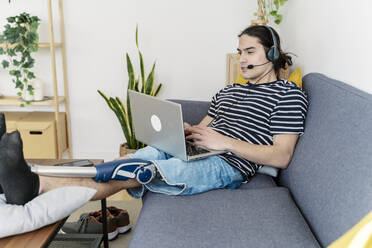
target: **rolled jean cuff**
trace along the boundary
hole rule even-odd
[[[132,197],[136,199],[142,198],[144,194],[148,191],[170,195],[181,195],[186,189],[186,184],[182,183],[171,183],[167,181],[166,177],[162,171],[161,168],[157,162],[158,161],[151,161],[155,166],[157,169],[163,180],[162,181],[159,177],[155,177],[150,183],[140,186],[141,187],[131,188],[127,189],[128,194]]]

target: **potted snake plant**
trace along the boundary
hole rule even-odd
[[[103,97],[109,107],[115,114],[121,126],[124,136],[126,140],[126,143],[120,145],[120,156],[124,156],[126,154],[131,153],[138,149],[142,148],[146,145],[136,140],[136,139],[132,117],[129,97],[128,90],[132,90],[153,96],[157,96],[162,87],[162,83],[155,87],[154,77],[155,67],[156,62],[154,62],[151,72],[145,77],[144,63],[143,56],[139,48],[138,43],[138,26],[137,24],[135,36],[136,40],[136,44],[139,56],[140,62],[140,75],[136,77],[133,65],[129,56],[127,52],[126,55],[127,70],[129,79],[127,89],[126,106],[119,97],[107,97],[101,90],[97,90],[99,94]]]

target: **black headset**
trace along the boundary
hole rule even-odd
[[[264,65],[271,62],[275,62],[279,59],[280,55],[280,52],[278,48],[277,41],[277,40],[273,31],[271,27],[262,25],[264,26],[261,26],[269,30],[270,31],[273,43],[273,47],[270,48],[266,53],[266,57],[268,60],[268,61],[262,64],[256,65],[251,64],[247,66],[248,69],[252,69],[255,67]]]
[[[280,55],[279,48],[278,50],[277,40],[273,31],[271,27],[267,26],[262,26],[266,28],[270,31],[272,37],[273,43],[273,47],[270,48],[266,54],[268,60],[272,62],[274,62],[279,59]]]

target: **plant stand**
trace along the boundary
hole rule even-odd
[[[125,144],[121,144],[120,147],[120,152],[119,150],[120,157],[122,157],[126,155],[132,153],[134,153],[138,150],[136,149],[129,149],[127,143],[123,143]]]

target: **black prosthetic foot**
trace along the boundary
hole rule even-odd
[[[31,171],[24,159],[23,152],[23,144],[19,132],[16,131],[9,134],[4,134],[0,142],[0,185],[1,185],[6,197],[7,203],[12,204],[23,205],[37,196],[39,191],[39,176]]]

